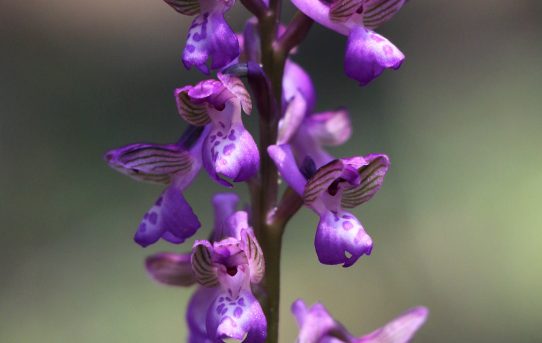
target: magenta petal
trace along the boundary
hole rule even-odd
[[[268,152],[271,158],[274,162],[281,176],[292,189],[300,195],[303,195],[306,182],[305,177],[301,173],[294,158],[290,145],[286,144],[284,145],[273,145],[268,147]]]
[[[400,316],[396,318],[381,328],[375,331],[370,334],[353,341],[355,343],[405,343],[409,342],[416,332],[424,323],[427,318],[429,311],[424,307],[417,307],[409,310]]]
[[[236,182],[245,181],[256,175],[259,165],[259,154],[257,145],[249,132],[245,129],[241,123],[237,122],[230,126],[216,125],[204,142],[203,155],[203,164],[206,170],[213,179],[219,183],[226,186],[232,186],[229,182],[221,177],[226,177]]]
[[[212,337],[214,341],[221,342],[225,339],[230,338],[241,340],[246,343],[260,343],[265,341],[267,334],[267,324],[265,316],[259,303],[249,290],[244,290],[236,297],[232,297],[229,293],[225,292],[217,295],[216,299],[208,310],[206,321],[206,326],[209,337]]]
[[[167,232],[179,240],[177,243],[182,243],[187,238],[193,235],[201,225],[197,217],[188,203],[187,203],[179,189],[174,186],[169,186],[162,194],[153,206],[144,216],[136,233],[134,238],[137,243],[144,247],[154,243],[159,239]]]
[[[183,53],[182,60],[186,68],[189,69],[194,66],[204,73],[209,73],[209,69],[206,62],[211,59],[211,69],[217,69],[222,68],[234,60],[239,56],[239,45],[237,37],[225,20],[221,10],[203,13],[195,18],[188,32],[186,45]]]
[[[350,213],[345,211],[341,211],[334,213],[327,211],[321,215],[315,238],[315,247],[320,263],[331,265],[342,264],[344,268],[353,265],[363,254],[370,255],[372,248],[372,240],[356,217]]]
[[[194,293],[191,298],[187,308],[186,319],[189,331],[188,343],[211,343],[216,341],[207,335],[206,322],[207,313],[211,306],[214,301],[219,290],[218,288],[213,288],[199,287]]]
[[[402,52],[384,37],[374,32],[362,27],[354,27],[350,33],[347,44],[344,66],[346,74],[351,78],[357,80],[361,86],[365,86],[382,73],[386,69],[398,69],[401,65],[405,57]]]

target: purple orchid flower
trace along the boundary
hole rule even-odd
[[[380,188],[389,166],[389,160],[386,155],[376,154],[339,159],[335,159],[325,151],[324,146],[336,146],[344,143],[350,136],[352,132],[351,124],[347,111],[343,109],[319,113],[310,113],[313,106],[314,90],[307,74],[298,66],[292,64],[295,68],[285,70],[284,83],[290,85],[284,88],[284,97],[289,102],[279,126],[278,144],[267,149],[282,176],[291,188],[303,197],[305,204],[316,212],[320,218],[315,238],[315,247],[320,262],[326,264],[341,264],[345,267],[351,266],[364,254],[370,255],[372,248],[372,240],[356,217],[343,208],[353,208],[369,200]]]
[[[334,320],[323,305],[318,303],[308,308],[303,301],[299,299],[293,303],[291,309],[300,327],[300,331],[296,343],[405,343],[409,342],[416,332],[424,323],[428,315],[428,310],[424,307],[418,307],[410,309],[384,326],[367,335],[360,337],[356,337],[349,333],[341,324]]]
[[[391,19],[402,7],[408,0],[292,0],[295,6],[306,15],[322,25],[348,37],[344,65],[347,76],[358,81],[362,86],[366,85],[381,74],[386,69],[399,69],[405,57],[401,51],[385,38],[372,30]]]
[[[200,284],[190,301],[186,316],[189,329],[189,343],[221,342],[225,339],[230,338],[249,343],[265,342],[267,325],[261,306],[252,293],[251,285],[257,285],[263,278],[265,266],[262,252],[248,223],[247,213],[242,211],[235,212],[239,199],[235,194],[217,194],[213,200],[215,211],[215,226],[211,237],[216,241],[195,241],[192,254],[161,253],[150,256],[146,261],[147,269],[154,280],[164,284],[185,287],[195,283]]]
[[[299,167],[295,159],[290,144],[269,146],[268,151],[280,173],[290,187],[303,197],[304,204],[318,214],[320,218],[315,237],[315,248],[320,262],[324,264],[341,264],[345,267],[351,266],[364,254],[370,255],[372,248],[372,239],[365,231],[360,221],[351,213],[343,208],[353,208],[371,199],[381,187],[385,175],[389,167],[389,160],[386,155],[376,154],[348,158],[336,159],[317,169],[310,159]]]
[[[243,126],[241,109],[248,115],[251,111],[252,107],[250,95],[239,78],[229,75],[218,73],[218,80],[205,80],[194,86],[186,86],[176,90],[175,95],[179,115],[192,125],[201,126],[209,124],[211,129],[203,144],[203,165],[211,177],[220,184],[230,187],[231,183],[222,177],[227,177],[235,182],[246,181],[257,173],[259,165],[259,155],[258,148],[252,136]]]
[[[134,237],[135,241],[144,247],[154,243],[161,238],[176,244],[181,243],[194,234],[201,225],[197,217],[181,193],[189,186],[201,168],[201,151],[203,142],[208,132],[208,128],[200,128],[190,127],[176,144],[158,144],[138,143],[132,144],[107,152],[105,156],[106,161],[112,168],[137,180],[168,185],[153,206],[144,216]]]
[[[190,16],[198,15],[193,21],[188,31],[185,48],[183,52],[182,59],[184,66],[188,69],[194,66],[205,74],[209,74],[209,70],[221,69],[229,64],[239,56],[239,44],[236,36],[224,18],[224,13],[228,11],[234,4],[235,0],[165,0],[173,9],[182,14]],[[210,61],[210,68],[207,61]]]

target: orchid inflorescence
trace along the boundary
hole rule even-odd
[[[234,0],[164,0],[180,14],[196,16],[188,31],[182,61],[186,68],[194,67],[205,74],[215,73],[217,77],[175,89],[174,96],[179,116],[190,125],[175,143],[165,144],[135,143],[109,151],[104,157],[111,167],[139,181],[163,184],[165,189],[142,219],[135,235],[135,241],[145,248],[161,239],[174,244],[181,244],[194,235],[202,224],[183,195],[202,168],[220,186],[228,188],[245,181],[250,189],[250,205],[241,210],[239,196],[234,193],[218,193],[213,197],[214,227],[207,240],[195,240],[191,250],[184,253],[158,253],[147,257],[146,267],[151,277],[162,284],[184,287],[197,286],[187,309],[188,342],[222,342],[227,339],[251,343],[278,342],[278,318],[281,240],[287,223],[304,204],[319,217],[314,244],[318,260],[323,264],[350,267],[362,256],[371,254],[373,243],[361,223],[350,210],[372,199],[381,187],[390,165],[388,155],[375,153],[335,159],[324,148],[344,144],[353,133],[348,112],[345,108],[316,113],[315,89],[308,74],[290,58],[307,34],[314,21],[348,37],[344,65],[346,74],[364,87],[387,69],[398,69],[405,57],[392,43],[372,30],[390,19],[405,4],[406,0],[292,0],[298,11],[287,26],[280,23],[281,0],[240,0],[255,17],[248,20],[242,33],[236,35],[223,16],[234,4]],[[308,306],[299,299],[291,307],[300,328],[297,343],[347,342],[388,343],[407,343],[425,320],[428,312],[424,307],[414,308],[369,335],[357,338],[331,317],[323,304]],[[258,145],[243,124],[243,113],[250,115],[254,98],[259,115],[260,136]],[[287,186],[280,197],[280,179]],[[247,90],[243,78],[250,85],[251,93]]]

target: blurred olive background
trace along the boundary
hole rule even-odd
[[[305,209],[292,221],[286,234],[283,264],[282,342],[293,342],[297,330],[288,306],[298,296],[310,302],[321,301],[355,334],[368,333],[413,305],[423,304],[431,308],[431,317],[414,342],[542,342],[542,209],[542,5],[536,0],[411,1],[394,19],[379,30],[407,54],[407,61],[398,72],[387,72],[368,87],[360,88],[341,71],[345,38],[316,25],[294,59],[304,65],[317,85],[319,111],[343,105],[350,109],[356,136],[334,153],[344,155],[386,152],[391,156],[392,168],[380,194],[371,202],[355,210],[375,242],[373,253],[349,269],[319,265],[312,245],[317,218]],[[0,208],[1,224],[0,255],[0,342],[181,342],[185,341],[184,307],[192,290],[161,287],[149,280],[142,266],[145,256],[159,250],[184,251],[191,243],[178,247],[161,243],[143,250],[131,240],[140,219],[162,189],[158,186],[139,184],[109,169],[101,158],[106,149],[137,141],[174,142],[186,125],[176,115],[172,89],[203,78],[197,72],[186,72],[179,61],[189,21],[158,0],[32,1],[1,3],[0,106]],[[202,174],[186,194],[204,225],[196,237],[205,237],[212,222],[210,196],[221,189]],[[239,31],[248,15],[240,6],[228,14],[230,22]],[[248,119],[253,128],[258,117]],[[246,196],[244,185],[237,187]]]

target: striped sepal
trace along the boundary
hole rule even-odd
[[[334,22],[344,22],[348,20],[358,9],[360,9],[363,3],[363,0],[339,0],[332,3],[330,7],[330,19]]]
[[[385,176],[389,168],[390,163],[389,158],[385,155],[370,155],[366,158],[369,164],[362,167],[359,170],[361,181],[360,185],[358,187],[347,190],[342,194],[341,204],[343,208],[353,208],[371,199],[381,187]]]
[[[190,16],[196,15],[200,13],[200,5],[199,0],[164,0],[167,4],[171,6],[174,10],[182,14]]]
[[[252,103],[250,95],[248,91],[245,87],[242,81],[238,77],[228,74],[217,73],[219,79],[229,91],[239,99],[243,110],[246,114],[250,114],[252,110]]]
[[[178,112],[180,116],[190,124],[197,126],[203,126],[211,122],[211,120],[208,114],[207,107],[205,104],[196,104],[191,101],[186,91],[182,90],[176,92],[176,99]]]
[[[402,7],[406,1],[404,0],[366,0],[363,5],[363,22],[364,26],[370,29],[373,29],[377,27],[391,19]]]
[[[132,144],[112,151],[106,154],[106,159],[110,166],[119,171],[130,176],[139,181],[145,181],[165,184],[170,183],[173,175],[184,174],[192,170],[193,162],[193,158],[188,151],[180,149],[177,145],[138,144]]]
[[[263,254],[262,250],[257,241],[254,235],[251,230],[243,230],[241,234],[241,240],[243,241],[244,245],[243,249],[247,257],[249,263],[250,271],[250,275],[251,283],[256,284],[262,281],[265,271],[265,263]]]
[[[192,268],[197,282],[204,286],[208,287],[212,287],[217,286],[219,282],[217,277],[216,270],[213,264],[211,254],[207,245],[195,243],[197,244],[194,246],[191,260],[192,264]]]
[[[310,178],[305,186],[303,197],[305,204],[309,206],[313,204],[323,192],[327,191],[328,187],[337,179],[343,174],[344,166],[341,160],[334,160],[325,165],[318,169],[314,175]]]
[[[146,258],[145,265],[146,263],[146,269],[154,280],[163,284],[174,286],[188,287],[195,283],[195,280],[191,265],[191,254],[162,253],[157,253]]]

